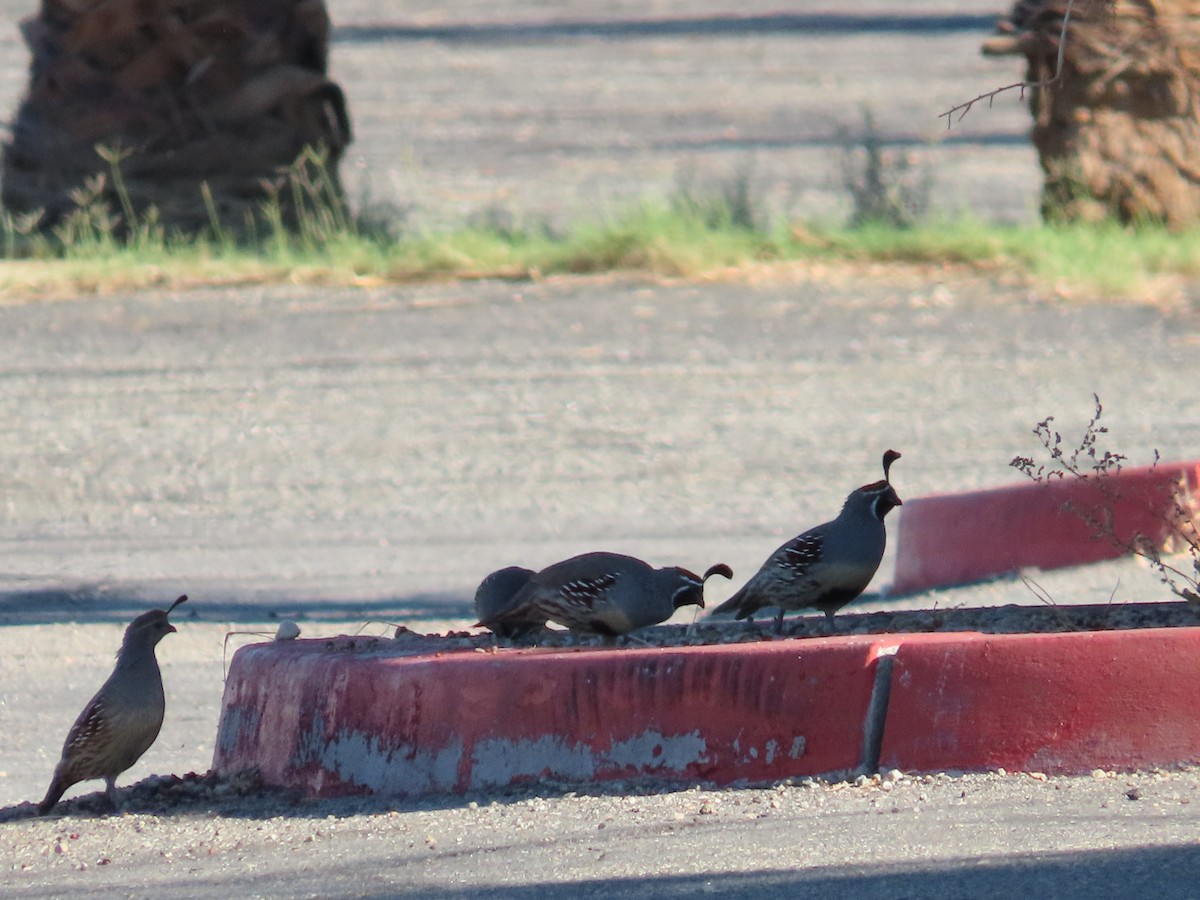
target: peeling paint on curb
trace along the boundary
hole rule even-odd
[[[501,650],[495,653],[451,652],[421,656],[373,645],[368,652],[347,650],[348,642],[301,641],[241,648],[231,662],[213,765],[219,773],[257,768],[267,782],[320,795],[365,791],[401,796],[462,792],[547,778],[580,783],[617,779],[732,782],[851,771],[859,768],[863,723],[872,700],[878,641],[864,636],[819,640],[659,649]]]
[[[453,741],[439,749],[423,748],[411,745],[389,745],[385,737],[344,728],[338,729],[331,737],[327,737],[324,718],[317,716],[310,731],[299,737],[293,763],[299,769],[316,766],[336,779],[337,783],[367,789],[374,793],[389,795],[416,795],[450,793],[454,790],[463,749],[461,741]]]
[[[569,744],[565,738],[555,735],[543,735],[535,739],[512,741],[500,739],[485,740],[476,745],[472,757],[471,787],[492,787],[506,785],[543,777],[582,782],[592,781],[596,773],[596,763],[590,748],[580,743]]]

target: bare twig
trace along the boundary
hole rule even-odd
[[[1045,605],[1051,607],[1058,606],[1052,596],[1037,581],[1023,573],[1018,573],[1019,577],[1027,588]]]
[[[1032,82],[1022,80],[982,94],[966,102],[959,104],[940,114],[938,118],[946,118],[948,131],[955,121],[961,121],[974,105],[984,100],[988,101],[989,108],[993,104],[995,97],[1002,93],[1016,89],[1020,91],[1019,98],[1023,101],[1026,89],[1042,88],[1051,86],[1060,81],[1063,71],[1066,41],[1070,18],[1074,0],[1068,0],[1065,11],[1059,41],[1055,74],[1050,78]]]

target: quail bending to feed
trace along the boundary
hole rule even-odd
[[[108,799],[117,807],[115,778],[137,762],[158,736],[164,719],[165,701],[160,670],[154,648],[165,635],[177,631],[168,620],[169,613],[186,600],[186,596],[181,596],[166,610],[157,609],[138,615],[126,629],[113,672],[84,709],[69,732],[47,793],[38,808],[41,815],[51,811],[68,788],[84,780],[104,778]]]
[[[764,607],[780,607],[775,623],[777,633],[781,632],[784,611],[814,607],[824,611],[832,626],[836,611],[863,592],[875,574],[882,559],[886,542],[885,515],[902,502],[889,482],[891,464],[902,455],[889,449],[882,457],[885,479],[862,486],[848,496],[837,518],[808,530],[778,548],[747,583],[730,598],[714,610],[714,614],[736,612],[736,619],[744,619]]]
[[[607,552],[591,552],[554,564],[533,575],[514,597],[510,606],[498,615],[482,620],[479,624],[494,629],[511,621],[552,620],[575,631],[614,636],[663,622],[683,605],[704,607],[703,585],[715,573],[731,579],[733,571],[725,564],[712,565],[702,577],[680,567],[654,568],[638,558]]]
[[[545,615],[540,617],[532,610],[529,618],[522,620],[503,616],[510,610],[517,595],[535,573],[529,569],[517,566],[510,566],[491,573],[482,580],[475,593],[474,602],[477,617],[480,622],[493,622],[488,627],[500,637],[509,638],[519,638],[541,630],[547,622]]]

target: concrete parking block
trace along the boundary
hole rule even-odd
[[[1200,761],[1200,717],[1196,716],[1197,686],[1200,682],[1200,627],[1103,632],[987,635],[924,635],[905,638],[895,657],[879,766],[917,772],[1005,770],[1080,774],[1097,768],[1136,769]]]
[[[859,770],[879,655],[895,642],[876,638],[850,637],[681,648],[627,648],[562,650],[508,649],[419,654],[391,649],[390,641],[353,639],[262,644],[238,650],[229,670],[214,761],[218,773],[258,768],[268,782],[318,795],[371,792],[400,796],[462,792],[544,779],[585,782],[631,778],[726,783]]]
[[[1075,479],[1011,485],[992,489],[906,499],[897,530],[896,566],[890,593],[900,595],[969,583],[1030,568],[1049,569],[1114,559],[1128,552],[1120,545],[1142,533],[1160,545],[1168,537],[1177,501],[1192,503],[1200,487],[1200,462],[1191,461],[1128,469],[1084,481]],[[1097,535],[1096,523],[1111,522],[1114,540]]]

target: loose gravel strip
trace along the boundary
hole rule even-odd
[[[0,886],[18,897],[121,889],[133,896],[219,896],[221,876],[241,872],[240,889],[253,896],[313,896],[362,891],[398,893],[476,889],[710,872],[743,873],[807,865],[815,873],[838,869],[848,876],[870,866],[952,864],[979,841],[986,857],[1080,847],[1082,828],[1103,835],[1132,829],[1153,845],[1200,835],[1192,805],[1200,800],[1200,769],[1129,774],[1098,770],[1085,777],[1055,777],[1036,772],[910,776],[898,771],[838,784],[806,778],[753,789],[717,789],[700,785],[677,791],[622,784],[586,791],[551,785],[436,802],[400,803],[368,799],[310,801],[261,789],[251,777],[225,781],[204,777],[147,780],[136,787],[121,815],[98,815],[96,799],[68,802],[63,816],[24,820],[25,809],[0,810]],[[1002,809],[1017,809],[1027,826],[1011,827],[1002,820]],[[647,862],[638,849],[653,849]]]

